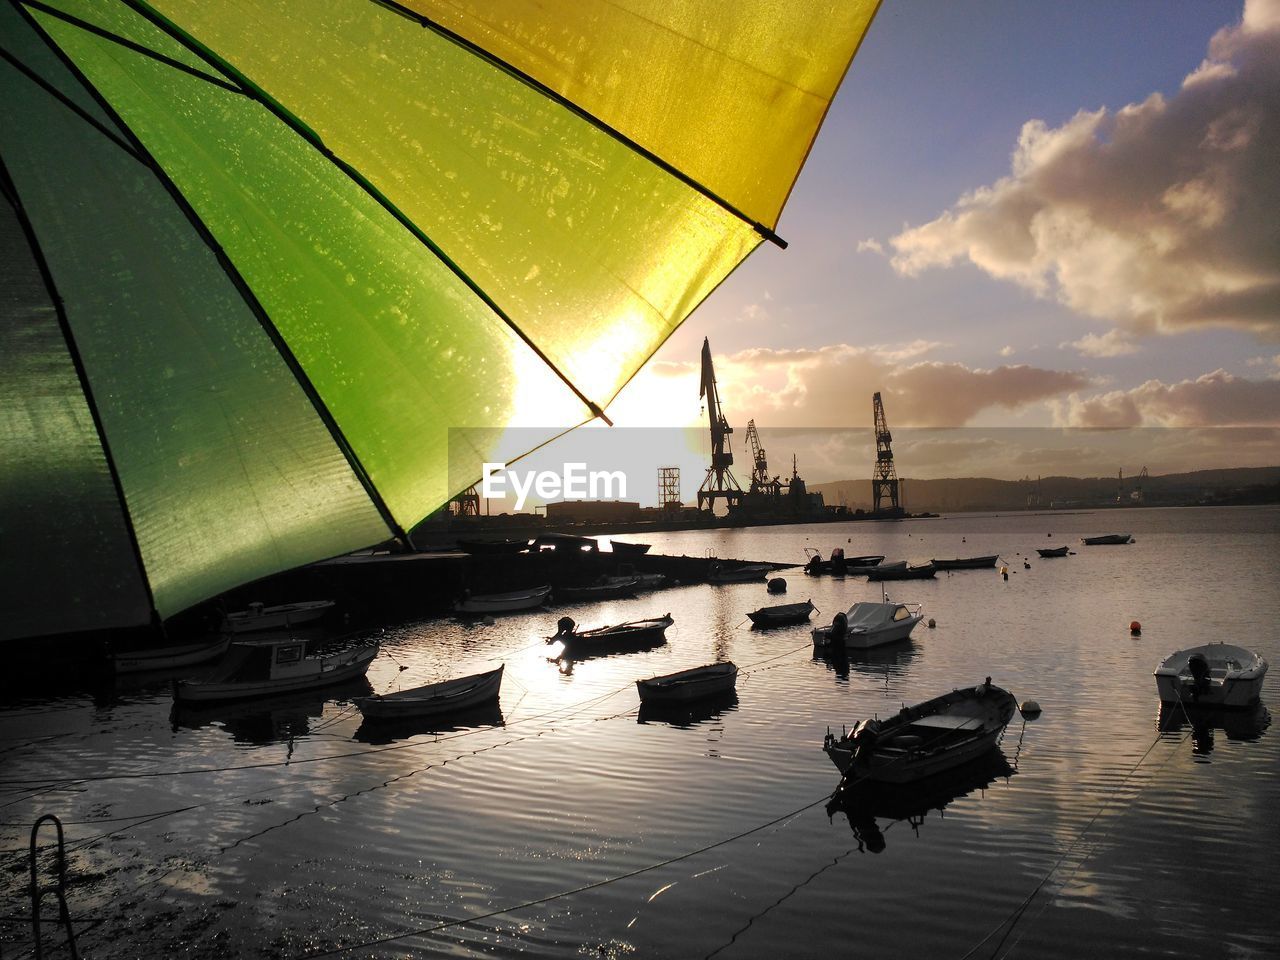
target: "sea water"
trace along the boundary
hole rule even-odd
[[[881,599],[882,584],[786,571],[787,595],[767,595],[763,583],[677,586],[629,600],[554,608],[477,624],[433,620],[388,627],[366,682],[288,698],[174,713],[168,678],[124,678],[115,686],[24,700],[0,710],[1,955],[31,954],[27,840],[38,815],[55,813],[66,827],[67,900],[81,957],[924,957],[1083,956],[1273,957],[1279,955],[1280,729],[1267,729],[1279,674],[1269,675],[1258,708],[1224,716],[1161,718],[1152,670],[1168,652],[1213,640],[1233,642],[1280,662],[1280,507],[1111,510],[640,534],[655,552],[804,563],[806,547],[915,560],[998,554],[1004,566],[882,585],[893,600],[924,603],[925,619],[909,641],[837,660],[814,658],[807,626],[752,631],[744,614],[760,606],[812,599],[816,626],[857,601]],[[1016,715],[1003,737],[999,765],[851,811],[826,807],[840,776],[821,749],[824,733],[987,678],[1044,709],[1033,722]],[[506,663],[500,706],[446,725],[426,721],[379,730],[364,723],[350,698],[475,672]],[[634,680],[726,658],[740,666],[736,698],[656,718],[639,710]],[[566,612],[585,627],[669,613],[676,621],[662,647],[566,663],[545,640]],[[51,898],[45,898],[45,955],[63,949]],[[1080,536],[1132,532],[1132,545],[1083,547]],[[1075,555],[1042,561],[1035,548],[1063,544]],[[48,854],[39,860],[41,882],[54,878]]]

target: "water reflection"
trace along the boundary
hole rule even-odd
[[[675,727],[688,728],[719,717],[728,712],[736,710],[738,703],[738,697],[735,690],[727,693],[686,703],[642,703],[639,709],[637,722],[641,724],[650,723],[665,723]]]
[[[369,695],[373,691],[364,676],[317,690],[237,701],[202,704],[175,703],[170,716],[171,727],[175,731],[182,729],[196,730],[207,726],[221,726],[238,743],[264,745],[292,740],[312,732],[312,721],[321,718],[328,702]]]
[[[864,650],[853,650],[833,648],[815,649],[812,658],[815,663],[821,662],[841,680],[847,680],[851,670],[858,673],[887,681],[891,678],[899,678],[905,676],[910,665],[919,655],[919,651],[909,637],[904,641]]]
[[[383,745],[419,736],[449,733],[485,727],[499,727],[506,723],[500,706],[496,701],[443,715],[401,718],[392,720],[383,719],[375,721],[365,719],[352,735],[355,740],[368,744]]]
[[[1156,728],[1162,733],[1177,733],[1190,725],[1193,754],[1206,757],[1214,751],[1214,730],[1224,730],[1228,741],[1249,742],[1257,741],[1270,724],[1271,716],[1265,705],[1260,701],[1247,708],[1235,709],[1189,704],[1174,704],[1161,701]]]
[[[917,835],[928,813],[933,810],[942,811],[950,803],[977,790],[984,789],[998,779],[1008,779],[1016,773],[998,746],[991,751],[957,768],[909,784],[892,784],[868,780],[852,781],[842,780],[827,805],[828,816],[833,816],[838,810],[845,813],[861,852],[881,853],[886,847],[885,833],[892,823],[882,830],[877,820],[906,821]]]

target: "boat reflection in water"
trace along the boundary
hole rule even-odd
[[[238,743],[262,745],[289,741],[309,734],[312,730],[312,721],[320,719],[328,703],[346,701],[371,693],[371,688],[364,675],[319,689],[244,700],[188,703],[175,703],[170,717],[173,730],[186,729],[195,730],[209,726],[220,726]]]
[[[1016,773],[998,746],[963,765],[905,785],[866,780],[843,779],[827,804],[828,815],[833,816],[838,811],[845,813],[861,852],[881,853],[886,845],[884,833],[893,823],[881,829],[878,820],[907,821],[917,835],[928,813],[934,809],[942,813],[948,804],[975,791],[984,789],[999,779],[1007,779]]]
[[[814,648],[812,662],[822,663],[842,681],[846,681],[851,671],[879,679],[899,678],[905,675],[909,666],[920,654],[911,638],[890,645],[866,649]]]
[[[1248,708],[1225,708],[1184,703],[1172,703],[1161,701],[1157,720],[1157,729],[1162,733],[1178,733],[1190,725],[1193,754],[1200,756],[1208,756],[1214,749],[1214,730],[1223,730],[1229,741],[1250,742],[1258,740],[1271,722],[1270,714],[1263,702],[1256,702]]]
[[[499,702],[495,700],[478,706],[439,715],[375,721],[364,720],[354,733],[353,738],[360,742],[377,745],[383,745],[420,736],[449,734],[483,728],[504,726],[505,722]]]
[[[715,719],[728,712],[736,710],[739,701],[736,691],[729,691],[722,694],[684,703],[642,703],[640,707],[637,722],[641,724],[652,723],[665,723],[675,727],[688,728]]]

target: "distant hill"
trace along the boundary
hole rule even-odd
[[[902,505],[912,513],[933,512],[1001,511],[1115,505],[1181,505],[1199,503],[1261,503],[1280,502],[1280,466],[1271,467],[1216,469],[1138,478],[1124,478],[1122,487],[1117,477],[1044,477],[1037,480],[1008,481],[991,478],[904,479]],[[827,504],[871,510],[871,482],[868,478],[809,485],[809,490],[822,493]]]

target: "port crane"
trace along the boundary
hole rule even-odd
[[[708,338],[704,338],[701,356],[701,379],[699,396],[705,399],[711,438],[711,464],[698,491],[698,509],[708,508],[714,512],[716,499],[723,499],[732,511],[741,501],[743,492],[730,468],[734,461],[728,437],[734,430],[728,424],[721,408]]]
[[[899,485],[891,447],[891,435],[887,425],[881,394],[877,391],[873,396],[873,413],[877,455],[872,481],[873,491],[873,512],[881,514],[885,500],[889,501],[888,513],[900,516]]]
[[[776,497],[780,494],[782,484],[778,477],[769,478],[766,454],[753,419],[748,422],[746,435],[747,441],[752,453],[753,469],[749,490],[751,494],[764,494]]]

